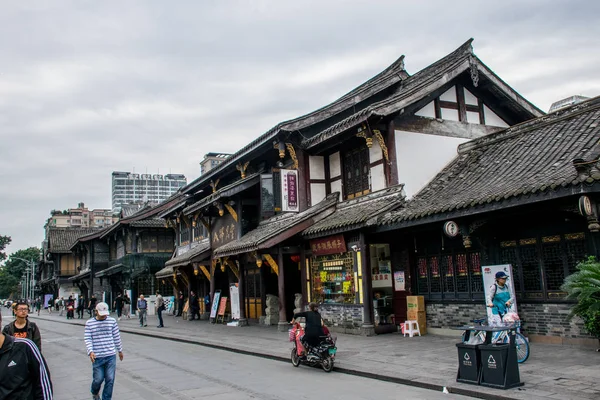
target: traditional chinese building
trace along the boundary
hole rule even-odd
[[[182,189],[184,195],[177,204],[160,213],[177,232],[176,254],[161,273],[162,278],[171,276],[175,285],[180,275],[184,286],[213,294],[217,289],[226,294],[230,285],[237,284],[242,307],[240,319],[273,321],[273,308],[270,304],[275,297],[278,304],[275,315],[283,330],[296,309],[301,309],[308,299],[325,302],[321,308],[331,324],[355,332],[372,333],[374,329],[373,289],[373,277],[391,280],[392,256],[388,241],[371,241],[365,234],[381,214],[403,207],[407,195],[415,193],[455,155],[457,145],[472,139],[486,136],[544,114],[506,84],[475,56],[469,41],[450,54],[411,76],[404,68],[404,55],[382,72],[332,103],[307,115],[279,124]],[[388,322],[392,311],[387,316],[376,316]]]
[[[433,180],[402,208],[378,218],[378,227],[369,236],[369,240],[388,244],[390,251],[391,273],[402,273],[406,281],[406,293],[423,295],[426,300],[428,329],[445,328],[467,323],[473,318],[485,314],[484,291],[482,276],[486,273],[486,265],[511,264],[519,314],[524,322],[524,330],[530,339],[556,343],[596,343],[583,329],[580,321],[566,319],[571,304],[560,289],[565,277],[574,272],[577,264],[588,256],[600,256],[600,226],[598,222],[600,194],[600,96],[582,103],[474,140],[459,146],[457,157],[435,176]],[[401,317],[406,313],[394,303],[394,312]]]

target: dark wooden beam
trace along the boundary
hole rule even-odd
[[[411,116],[412,117],[397,118],[395,122],[396,126],[396,130],[420,133],[442,136],[469,139],[474,139],[497,132],[505,128],[493,127],[484,125],[467,123],[429,118],[425,117]]]
[[[467,111],[465,101],[465,95],[463,86],[459,84],[455,85],[456,90],[456,94],[458,103],[459,119],[462,122],[467,122]]]

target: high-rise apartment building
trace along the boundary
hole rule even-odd
[[[211,152],[206,154],[203,159],[200,163],[201,171],[201,175],[207,172],[221,163],[227,159],[231,154],[225,153],[215,153]]]
[[[122,204],[126,204],[142,202],[147,202],[158,203],[166,199],[174,193],[181,187],[187,185],[187,178],[182,174],[169,174],[165,175],[153,174],[142,174],[127,172],[120,172],[116,171],[112,173],[112,203],[113,211],[119,211]]]
[[[46,227],[61,227],[101,228],[111,225],[115,222],[117,218],[113,216],[112,210],[108,209],[97,209],[89,210],[84,203],[78,203],[77,208],[70,208],[67,210],[51,210],[51,216],[47,221]]]

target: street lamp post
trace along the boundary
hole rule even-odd
[[[23,262],[28,266],[26,269],[27,277],[25,295],[25,299],[32,299],[35,295],[35,274],[36,264],[34,260],[29,260],[18,257],[12,257],[12,259],[19,260]]]

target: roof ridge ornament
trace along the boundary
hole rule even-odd
[[[479,79],[478,68],[477,64],[478,64],[476,56],[474,55],[472,51],[472,46],[471,49],[471,53],[468,60],[469,62],[469,67],[471,79],[473,83],[474,87],[478,87]]]

